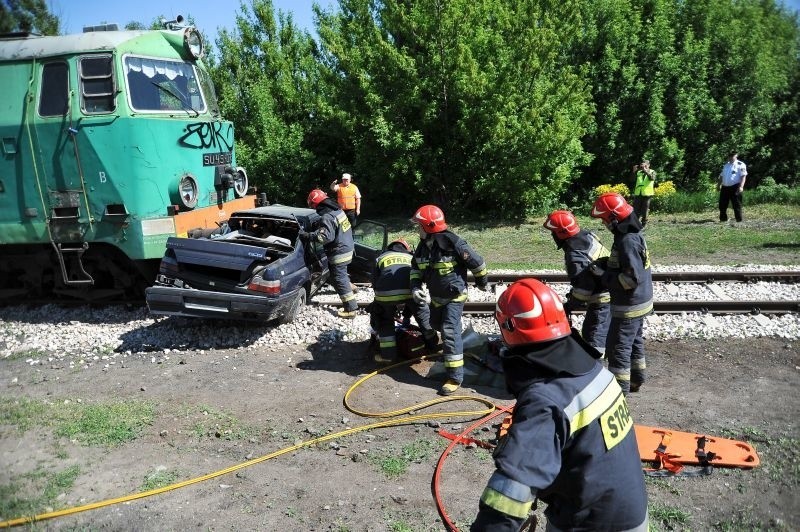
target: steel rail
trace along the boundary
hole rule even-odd
[[[704,282],[708,283],[717,282],[757,282],[762,281],[769,282],[796,283],[800,282],[800,271],[751,271],[729,272],[695,272],[684,271],[680,272],[652,272],[652,278],[654,282]],[[489,273],[489,282],[511,283],[520,279],[534,277],[544,282],[567,283],[569,279],[565,273],[518,273],[496,274]]]
[[[729,272],[705,272],[701,271],[695,272],[686,271],[678,272],[652,272],[652,278],[654,282],[671,283],[703,283],[726,282],[775,282],[787,284],[792,284],[800,282],[800,270],[788,271],[751,271]],[[490,273],[487,280],[491,283],[498,283],[509,284],[520,279],[533,277],[547,283],[568,283],[569,279],[565,273]],[[354,283],[358,286],[370,286],[370,283]],[[468,274],[470,282],[472,282],[472,275]]]
[[[696,312],[712,314],[782,314],[800,312],[800,301],[654,301],[654,314],[671,314],[691,312]],[[495,309],[495,302],[466,302],[464,310],[464,314],[484,315],[493,314]],[[576,310],[572,313],[580,313],[584,310]]]

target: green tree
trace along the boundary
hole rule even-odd
[[[373,195],[388,206],[398,207],[397,195],[420,201],[434,200],[447,208],[473,210],[502,207],[505,214],[520,214],[529,209],[551,204],[570,184],[576,167],[589,161],[579,141],[590,119],[591,105],[581,66],[565,63],[565,51],[581,27],[576,22],[576,1],[561,2],[493,0],[463,0],[420,2],[341,0],[339,11],[316,10],[324,60],[331,77],[333,101],[343,131],[348,131],[352,142],[352,165]]]
[[[269,201],[296,202],[305,196],[311,186],[320,186],[327,183],[314,173],[316,161],[310,149],[305,146],[307,133],[316,119],[320,88],[318,66],[315,56],[316,44],[309,34],[296,26],[291,16],[279,11],[276,16],[271,0],[253,0],[251,6],[241,5],[234,30],[222,29],[217,42],[218,52],[210,57],[213,78],[219,96],[221,113],[236,124],[238,162],[247,168],[252,183],[268,194]]]
[[[792,83],[798,67],[798,20],[771,0],[696,0],[688,3],[669,0],[600,0],[583,4],[585,25],[583,37],[573,51],[575,61],[589,63],[593,102],[597,109],[594,128],[584,139],[585,148],[596,156],[586,173],[585,185],[626,180],[632,163],[649,156],[662,176],[668,176],[685,189],[704,188],[716,175],[730,148],[737,148],[754,172],[788,170],[787,164],[777,164],[775,149],[785,144],[777,140],[778,135],[797,135],[796,122],[789,118],[798,94]],[[797,168],[796,154],[791,160]]]
[[[0,33],[6,33],[16,31],[38,33],[44,35],[58,35],[60,31],[60,19],[50,12],[44,0],[0,0]]]

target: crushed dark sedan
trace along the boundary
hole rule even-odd
[[[309,232],[317,228],[321,217],[313,209],[276,205],[270,205],[236,212],[218,230],[195,234],[185,238],[173,237],[168,240],[155,285],[146,289],[146,300],[151,313],[193,317],[264,321],[292,322],[309,300],[327,282],[329,275],[327,259],[321,245],[304,243],[298,236],[300,227]],[[387,245],[387,231],[385,225],[365,220],[354,229],[356,244],[351,276],[357,279],[368,279],[375,258]]]

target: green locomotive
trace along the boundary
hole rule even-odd
[[[0,164],[0,300],[56,295],[93,299],[100,297],[141,297],[144,288],[152,282],[169,236],[185,236],[194,229],[215,228],[235,211],[256,206],[255,195],[249,194],[246,170],[236,166],[233,124],[221,117],[210,76],[203,60],[203,42],[195,27],[183,26],[180,16],[160,30],[118,31],[115,24],[85,28],[82,34],[48,37],[20,34],[0,35],[0,137],[2,145]]]

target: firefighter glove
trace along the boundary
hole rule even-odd
[[[425,289],[421,288],[417,288],[412,291],[412,296],[415,302],[419,304],[424,304],[422,303],[428,304],[431,300],[429,295]]]
[[[300,228],[298,233],[298,237],[305,242],[309,241],[311,237],[311,233],[310,233],[306,231],[302,228]]]
[[[488,290],[488,280],[487,276],[483,276],[475,279],[475,285],[479,290],[486,291]]]
[[[594,275],[598,277],[602,277],[604,275],[605,271],[605,270],[595,263],[592,263],[589,268],[590,272]]]

